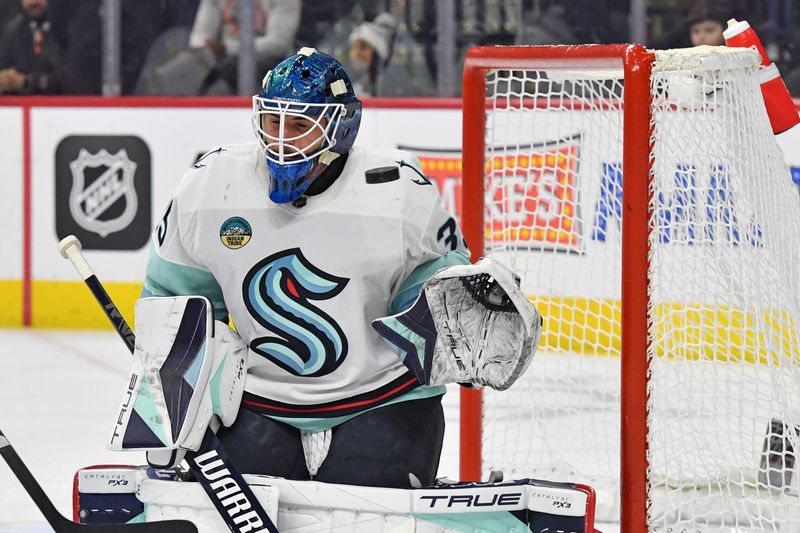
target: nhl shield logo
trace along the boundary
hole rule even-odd
[[[105,148],[93,155],[85,149],[81,149],[77,158],[69,164],[73,180],[69,201],[69,209],[76,223],[84,229],[98,234],[102,237],[123,230],[133,221],[137,211],[137,197],[133,181],[137,164],[129,158],[124,148],[111,155]],[[119,200],[124,198],[125,206],[121,214],[113,218],[105,219],[101,216]],[[97,176],[92,182],[87,184],[87,172],[90,168]]]
[[[55,227],[58,238],[73,234],[80,239],[83,248],[89,250],[138,250],[146,246],[150,239],[153,220],[151,216],[152,190],[152,159],[148,145],[143,138],[133,135],[71,135],[63,138],[56,147],[53,173],[55,196]]]

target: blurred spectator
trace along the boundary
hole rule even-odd
[[[62,51],[51,31],[51,23],[48,16],[48,7],[47,0],[21,0],[22,12],[8,22],[4,28],[0,42],[0,93],[23,94],[52,94],[60,92],[61,86],[59,71]]]
[[[200,0],[165,0],[168,26],[179,26],[189,28],[193,26],[194,20],[199,6]]]
[[[722,0],[697,0],[689,10],[688,19],[689,35],[692,47],[704,45],[719,46],[726,44],[722,33],[727,26],[727,21],[731,18],[747,19],[742,9],[738,2]]]
[[[200,0],[199,7],[190,33],[181,26],[173,26],[159,36],[149,53],[137,85],[136,94],[174,95],[179,96],[236,94],[238,82],[239,42],[238,0]],[[256,79],[260,80],[266,71],[295,49],[295,35],[300,22],[301,0],[256,0],[254,4],[255,10],[255,27]]]
[[[302,0],[301,18],[299,26],[303,30],[297,34],[298,45],[318,48],[322,51],[327,45],[346,46],[346,42],[340,38],[336,43],[338,28],[334,28],[355,12],[356,0],[341,0],[337,1],[325,0]],[[358,20],[371,20],[376,15],[368,16],[362,7],[362,12],[358,14]],[[344,37],[346,37],[353,26],[347,25]],[[328,46],[329,51],[334,55],[338,54]],[[337,57],[340,61],[344,57]]]
[[[187,50],[189,41],[190,29],[182,25],[174,25],[163,32],[155,39],[149,50],[141,70],[134,93],[140,95],[173,95],[188,96],[198,94],[202,82],[208,74],[211,65],[196,54]]]
[[[100,8],[100,0],[52,0],[52,14],[54,19],[62,22],[56,30],[63,47],[63,89],[66,94],[101,94],[102,70],[101,58],[102,48]]]
[[[64,92],[68,94],[100,94],[102,87],[102,45],[103,12],[101,0],[51,0],[52,19],[58,21],[58,37],[63,47],[63,78]],[[154,39],[163,30],[166,19],[166,6],[162,0],[121,1],[121,94],[132,94],[146,55]]]
[[[349,64],[348,73],[350,74],[357,97],[366,97],[379,95],[379,78],[391,59],[397,30],[394,18],[387,13],[381,13],[372,21],[366,21],[357,26],[349,36],[349,50],[348,54]]]
[[[581,41],[574,32],[574,26],[567,11],[567,6],[557,3],[551,3],[543,9],[531,10],[523,15],[522,27],[518,39],[518,44],[533,45],[577,44]]]
[[[723,35],[725,21],[729,15],[724,12],[714,3],[706,1],[702,1],[693,5],[690,10],[688,20],[689,30],[689,34],[692,46],[699,46],[703,45],[716,46],[724,45],[725,41]]]
[[[189,41],[190,47],[198,50],[203,48],[213,63],[208,77],[205,81],[206,87],[219,79],[227,84],[229,92],[236,93],[239,48],[240,44],[237,0],[201,0]],[[258,79],[268,70],[293,51],[301,12],[301,0],[256,0],[255,5],[255,48]]]
[[[6,23],[19,14],[21,10],[19,0],[0,0],[0,30],[5,27]]]
[[[400,31],[397,36],[391,60],[380,76],[379,96],[392,97],[431,97],[437,95],[437,88],[433,78],[430,73],[426,59],[424,46],[416,41],[406,32]]]

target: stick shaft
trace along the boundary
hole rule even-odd
[[[93,295],[103,310],[106,316],[131,353],[133,353],[135,344],[135,337],[129,326],[90,266],[81,252],[81,246],[79,240],[71,235],[62,240],[59,244],[59,249],[62,255],[70,261]]]
[[[62,526],[65,519],[57,510],[42,488],[8,441],[0,430],[0,453],[14,474],[20,482],[44,516],[48,523],[57,531]]]
[[[89,277],[84,279],[84,281],[101,307],[114,328],[131,353],[133,353],[135,344],[135,336],[115,304],[105,289],[96,276],[92,273]]]

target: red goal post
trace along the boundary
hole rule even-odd
[[[470,50],[465,60],[463,79],[463,217],[462,224],[465,238],[470,247],[473,261],[484,254],[484,188],[486,97],[486,72],[495,69],[588,68],[624,68],[625,83],[624,136],[625,149],[623,163],[625,176],[635,176],[632,187],[625,187],[623,201],[627,223],[623,227],[623,253],[622,318],[624,326],[622,357],[632,363],[625,366],[622,377],[622,452],[624,459],[621,473],[623,486],[631,504],[622,506],[621,522],[635,527],[629,531],[646,531],[646,454],[647,384],[646,380],[647,320],[647,215],[650,141],[650,70],[655,56],[640,45],[585,45],[581,46],[501,47],[477,47]],[[460,476],[462,480],[479,480],[481,476],[481,391],[461,388]]]

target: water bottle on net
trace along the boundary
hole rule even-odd
[[[727,28],[723,33],[727,47],[751,48],[755,50],[761,55],[761,63],[758,70],[758,76],[762,94],[773,132],[777,134],[784,132],[797,124],[800,120],[797,109],[779,72],[777,67],[769,58],[764,47],[756,33],[747,21],[738,21],[734,19],[729,19]]]

